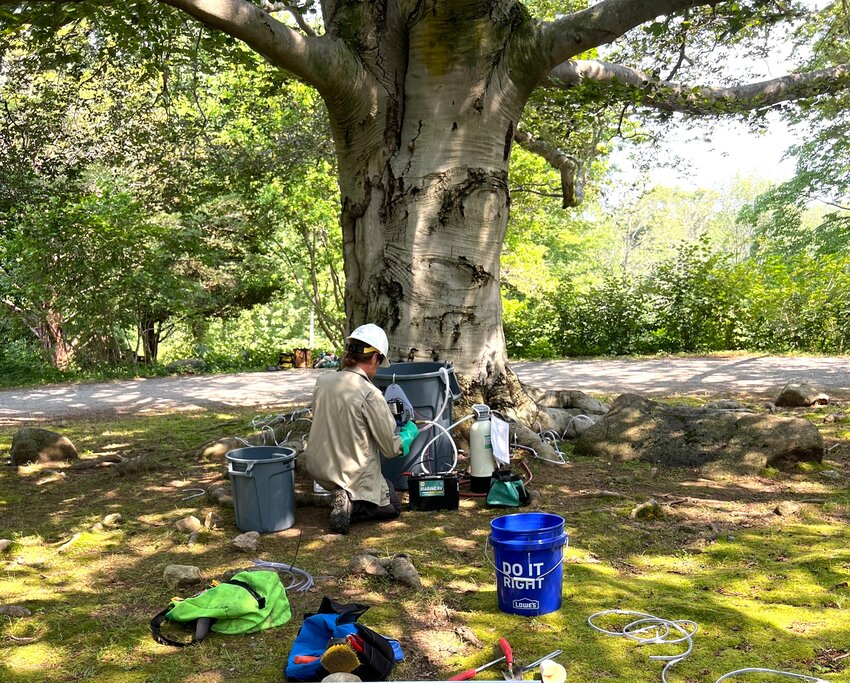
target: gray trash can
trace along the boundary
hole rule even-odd
[[[448,362],[405,362],[379,368],[372,381],[384,392],[393,382],[399,385],[413,406],[417,419],[431,420],[446,428],[452,424],[452,402],[460,399],[461,391],[453,367]],[[408,455],[390,459],[382,456],[382,474],[400,490],[408,490],[407,478],[403,472],[422,473],[422,450],[440,430],[433,428],[424,428],[412,445]],[[430,473],[447,471],[453,462],[453,449],[447,438],[443,436],[432,444],[425,455],[424,463]]]
[[[281,446],[254,446],[232,450],[226,454],[232,487],[237,528],[243,531],[254,531],[265,533],[283,530],[293,526],[295,519],[294,467],[296,455],[294,449]]]

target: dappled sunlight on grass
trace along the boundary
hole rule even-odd
[[[113,447],[126,456],[144,452],[159,463],[156,468],[121,474],[108,467],[76,472],[62,466],[66,479],[37,486],[41,471],[19,477],[10,468],[0,474],[0,504],[7,536],[16,542],[3,557],[0,590],[4,601],[28,606],[33,617],[0,622],[0,638],[36,638],[32,643],[0,646],[0,677],[5,681],[92,679],[103,681],[278,681],[302,614],[316,609],[322,596],[372,605],[362,622],[401,641],[408,660],[394,671],[393,679],[424,680],[441,678],[492,659],[490,647],[501,635],[510,638],[519,663],[526,663],[561,647],[571,681],[655,681],[662,666],[646,657],[678,649],[641,648],[623,639],[605,637],[588,628],[586,616],[604,609],[623,608],[700,622],[693,656],[674,667],[669,680],[708,683],[735,667],[767,665],[796,671],[816,671],[824,651],[838,654],[832,669],[821,671],[828,680],[846,680],[848,606],[850,497],[845,484],[822,478],[817,470],[764,477],[702,478],[697,470],[660,469],[656,478],[646,463],[609,464],[580,457],[567,469],[530,462],[544,510],[565,516],[570,543],[565,560],[561,610],[540,617],[524,618],[498,612],[495,572],[484,552],[491,520],[510,511],[488,509],[481,499],[463,499],[456,512],[405,512],[398,521],[353,526],[348,537],[328,537],[327,508],[298,508],[293,529],[263,536],[257,558],[294,563],[319,578],[316,592],[291,596],[294,619],[286,626],[256,635],[229,638],[216,634],[199,647],[175,651],[153,643],[146,624],[176,593],[163,584],[162,573],[167,564],[196,564],[207,582],[229,569],[247,566],[253,558],[230,547],[235,513],[202,497],[181,501],[188,489],[222,483],[223,463],[195,460],[196,446],[219,435],[206,429],[233,415],[184,415],[116,422],[67,424],[61,431],[79,436],[94,453]],[[410,555],[425,588],[418,592],[389,578],[346,576],[349,559],[368,548],[386,559],[401,551]],[[201,532],[194,546],[173,524],[190,513],[202,520],[209,511],[223,517],[225,529]],[[632,520],[631,509],[654,496],[665,510],[660,520]],[[119,528],[90,531],[109,512],[120,512],[125,520]],[[773,514],[782,500],[800,501],[801,512],[788,518]],[[462,625],[482,641],[482,648],[466,643],[456,631]],[[844,473],[848,468],[847,455],[836,455],[829,467]],[[77,532],[81,536],[62,554],[57,549]],[[502,677],[498,666],[485,679]],[[8,443],[10,433],[0,432],[0,443]]]

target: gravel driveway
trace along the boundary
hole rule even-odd
[[[573,360],[517,363],[512,366],[524,382],[545,388],[574,389],[603,394],[634,392],[649,395],[749,395],[764,399],[775,397],[787,381],[807,381],[833,397],[850,398],[850,357],[806,357],[735,356],[731,357],[616,360]],[[60,418],[93,415],[143,414],[172,410],[228,410],[234,407],[256,407],[259,414],[266,407],[309,403],[316,376],[329,370],[295,369],[287,371],[159,378],[91,384],[70,384],[0,391],[0,425],[43,424]]]

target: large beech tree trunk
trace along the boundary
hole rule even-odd
[[[351,326],[373,321],[388,330],[391,359],[448,360],[475,385],[485,388],[506,378],[507,360],[501,318],[499,262],[509,214],[508,163],[513,135],[528,92],[521,91],[501,65],[500,56],[512,26],[510,15],[496,23],[483,4],[468,4],[452,12],[444,2],[425,13],[411,26],[405,51],[380,50],[382,73],[387,75],[378,88],[361,87],[327,97],[339,160],[346,275],[346,315]],[[387,17],[387,24],[401,18]]]

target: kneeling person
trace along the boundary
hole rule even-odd
[[[418,428],[411,420],[402,429],[400,434],[395,433],[396,423],[382,393],[371,381],[380,366],[387,366],[388,341],[385,332],[378,325],[366,324],[355,329],[347,339],[347,346],[338,372],[323,375],[317,380],[312,403],[313,420],[304,456],[308,473],[323,487],[335,492],[329,526],[333,532],[347,534],[351,521],[393,519],[401,514],[401,503],[393,484],[384,478],[381,472],[381,453],[391,458],[403,453],[407,455],[411,444],[418,434]]]

